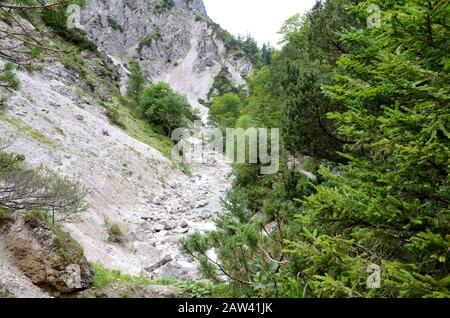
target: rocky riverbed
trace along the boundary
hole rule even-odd
[[[142,262],[142,267],[154,277],[172,277],[182,279],[199,279],[196,262],[179,252],[178,245],[179,240],[188,234],[197,231],[205,233],[214,230],[214,219],[222,209],[221,201],[231,186],[232,168],[222,155],[210,150],[206,154],[209,158],[208,163],[204,162],[205,158],[193,158],[192,162],[189,167],[191,176],[188,180],[174,183],[151,200],[142,199],[141,209],[131,214],[128,222],[134,225],[129,237],[133,240],[132,247],[136,252]],[[201,142],[194,139],[190,142]]]

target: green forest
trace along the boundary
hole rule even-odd
[[[263,297],[449,297],[450,283],[450,185],[449,181],[450,157],[450,49],[449,4],[446,0],[417,1],[413,0],[378,1],[381,10],[380,23],[375,28],[368,25],[370,1],[344,0],[319,1],[305,16],[295,15],[282,26],[283,48],[273,52],[248,79],[249,89],[237,91],[227,88],[211,101],[210,121],[222,127],[280,127],[282,132],[282,169],[277,175],[259,175],[259,164],[236,164],[233,169],[236,176],[232,191],[224,202],[226,211],[216,219],[217,230],[207,234],[192,234],[182,242],[182,249],[201,263],[203,274],[216,283],[228,282],[226,290],[232,296]],[[381,271],[381,287],[368,289],[367,280],[373,265]],[[214,247],[219,260],[212,259],[207,252]],[[294,169],[286,163],[296,157]],[[311,179],[304,171],[312,172],[316,177]]]

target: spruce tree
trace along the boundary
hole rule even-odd
[[[450,159],[450,103],[450,79],[445,64],[450,30],[444,21],[449,12],[448,1],[441,0],[422,2],[410,1],[385,2],[382,27],[348,34],[346,39],[359,46],[360,50],[345,55],[340,59],[336,77],[337,84],[326,88],[336,102],[344,103],[348,110],[343,113],[334,113],[329,116],[338,122],[340,133],[356,141],[343,156],[349,161],[335,172],[324,168],[320,171],[328,181],[317,187],[317,193],[306,199],[303,213],[296,215],[307,239],[292,243],[293,252],[298,261],[297,265],[302,274],[316,273],[308,278],[312,294],[318,296],[343,296],[448,297],[450,284],[449,240],[450,218],[450,192],[449,181]],[[380,289],[367,289],[365,280],[367,267],[373,263],[382,267],[382,283]],[[309,238],[305,233],[317,233]]]

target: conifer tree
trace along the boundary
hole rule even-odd
[[[329,180],[316,188],[317,193],[307,198],[303,212],[296,216],[303,230],[302,236],[309,239],[291,243],[298,260],[298,270],[305,275],[316,273],[308,279],[314,296],[345,296],[448,297],[450,284],[449,236],[450,222],[450,190],[449,186],[450,152],[450,103],[448,68],[445,64],[450,31],[445,21],[449,13],[448,1],[409,1],[385,2],[382,27],[366,31],[349,33],[346,37],[348,41],[358,45],[360,49],[345,55],[340,59],[336,77],[338,83],[327,88],[334,101],[346,104],[347,112],[330,114],[330,118],[337,120],[340,133],[356,141],[343,156],[350,162],[341,166],[338,173],[323,168],[320,173]],[[364,277],[371,262],[382,267],[382,283],[380,289],[367,289]],[[367,6],[369,2],[361,4],[360,8]]]

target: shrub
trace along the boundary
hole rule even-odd
[[[228,51],[237,50],[241,50],[240,45],[240,43],[232,34],[225,30],[221,28],[222,27],[218,24],[209,19],[207,21],[208,27],[212,29],[217,38],[221,39],[224,43],[226,48]]]
[[[206,107],[210,107],[210,106],[206,100],[204,99],[199,98],[198,101],[198,103]]]
[[[342,110],[343,107],[338,104],[332,102],[322,91],[321,87],[326,81],[320,73],[316,71],[300,71],[296,65],[290,65],[286,71],[283,89],[287,96],[282,107],[282,129],[283,139],[285,143],[286,149],[292,153],[299,153],[336,162],[344,162],[343,158],[337,154],[346,145],[346,140],[337,133],[332,122],[327,118],[326,114],[331,110]]]
[[[85,208],[84,199],[87,190],[79,183],[67,177],[63,177],[58,175],[54,172],[41,166],[32,168],[25,164],[23,156],[0,152],[0,207],[3,208],[19,210],[40,209],[46,209],[55,212],[74,212],[79,211]]]
[[[122,120],[119,112],[115,106],[114,105],[110,105],[106,107],[106,115],[112,124],[117,126],[123,129],[126,129],[126,125],[125,124]]]
[[[262,53],[257,44],[254,38],[248,35],[244,38],[240,37],[237,40],[232,34],[225,30],[218,24],[209,19],[206,20],[209,29],[211,28],[216,37],[221,40],[222,40],[229,55],[244,57],[248,57],[253,64],[257,64],[262,58]],[[195,15],[196,21],[201,21],[205,19],[200,15]]]
[[[242,102],[239,96],[233,93],[228,93],[224,95],[214,98],[211,105],[209,115],[209,119],[211,123],[227,128],[234,128],[237,120],[240,116],[240,109],[242,105]]]
[[[13,64],[8,62],[4,64],[4,66],[0,68],[0,87],[4,86],[13,90],[17,90],[20,86],[20,83],[14,72],[14,66]],[[2,107],[0,107],[1,111]]]
[[[1,207],[0,208],[0,221],[3,218],[7,217],[9,213],[10,215],[11,211],[11,210]]]
[[[179,94],[173,91],[167,83],[160,82],[145,89],[140,98],[140,106],[147,121],[156,127],[161,128],[166,135],[170,135],[174,129],[186,126],[188,121],[196,118],[193,110],[186,97]]]
[[[122,33],[124,30],[123,28],[113,17],[109,16],[108,15],[107,19],[109,26],[113,29],[117,31],[121,31]]]
[[[55,33],[84,50],[89,50],[95,52],[97,51],[97,45],[93,41],[89,40],[86,34],[83,30],[75,28],[71,29],[67,28],[66,19],[67,19],[64,11],[60,9],[58,10],[52,10],[48,9],[43,11],[41,16],[44,23],[52,29]]]
[[[194,14],[195,21],[200,22],[200,21],[204,21],[205,20],[203,16],[197,11],[195,11]]]
[[[216,76],[208,94],[209,101],[212,97],[217,96],[221,96],[225,94],[231,92],[236,94],[240,91],[235,87],[231,80],[230,81],[231,76],[227,67],[223,65],[220,71]]]
[[[155,12],[158,14],[160,14],[167,10],[170,10],[175,4],[176,3],[172,0],[158,0],[156,4],[155,5]]]
[[[45,38],[46,31],[36,25],[40,24],[38,20],[41,16],[43,20],[48,22],[53,25],[53,30],[59,30],[62,25],[56,25],[58,21],[50,18],[58,14],[60,20],[65,20],[64,12],[69,4],[79,4],[83,5],[84,0],[68,0],[55,2],[49,7],[47,1],[14,1],[0,1],[0,19],[2,26],[6,30],[1,30],[2,47],[1,52],[2,60],[7,64],[0,67],[0,88],[4,89],[13,90],[17,89],[19,83],[12,71],[10,63],[29,72],[42,69],[40,65],[36,63],[37,59],[42,56],[43,52],[53,51],[51,47],[42,42],[42,34]],[[5,96],[0,96],[0,108],[3,108],[6,101]],[[33,27],[24,27],[22,22],[26,20],[30,22]],[[3,45],[8,42],[11,45]],[[20,32],[16,31],[20,29]]]
[[[153,42],[155,40],[159,39],[161,36],[161,32],[159,28],[158,28],[140,40],[138,50],[140,53],[145,46],[150,46]]]
[[[126,239],[122,229],[120,225],[116,223],[112,223],[110,219],[106,217],[104,219],[104,223],[107,229],[108,237],[107,236],[107,241],[113,243],[124,243]]]
[[[224,204],[224,212],[216,218],[216,231],[205,234],[194,233],[182,241],[182,250],[200,261],[203,274],[217,282],[228,281],[235,297],[408,297],[449,298],[450,277],[449,246],[449,137],[448,130],[449,86],[447,54],[449,30],[441,24],[447,11],[442,7],[445,1],[428,2],[409,0],[393,2],[384,0],[381,27],[372,29],[360,28],[352,15],[366,23],[366,9],[370,1],[364,1],[352,10],[346,10],[353,0],[319,2],[303,19],[298,16],[290,20],[285,28],[286,44],[251,84],[247,107],[242,112],[253,120],[277,124],[280,105],[284,104],[283,127],[289,131],[283,137],[285,149],[302,154],[293,170],[289,157],[289,167],[272,176],[263,176],[246,165],[235,165],[235,187]],[[329,138],[352,141],[344,147],[329,145]],[[380,288],[371,288],[375,272],[380,268],[381,282]],[[212,113],[220,120],[225,114],[218,106]],[[207,252],[214,248],[219,260],[210,257]],[[339,156],[346,160],[341,164],[329,160]],[[315,179],[303,170],[309,167],[315,174]],[[246,126],[249,120],[241,117],[238,124]]]
[[[130,72],[129,79],[127,85],[127,96],[131,98],[137,102],[143,90],[146,83],[145,75],[141,68],[139,63],[135,59],[131,59],[127,64],[127,68]]]
[[[124,235],[122,231],[120,226],[117,224],[111,224],[108,230],[108,241],[111,242],[118,243],[122,243],[124,240]]]

